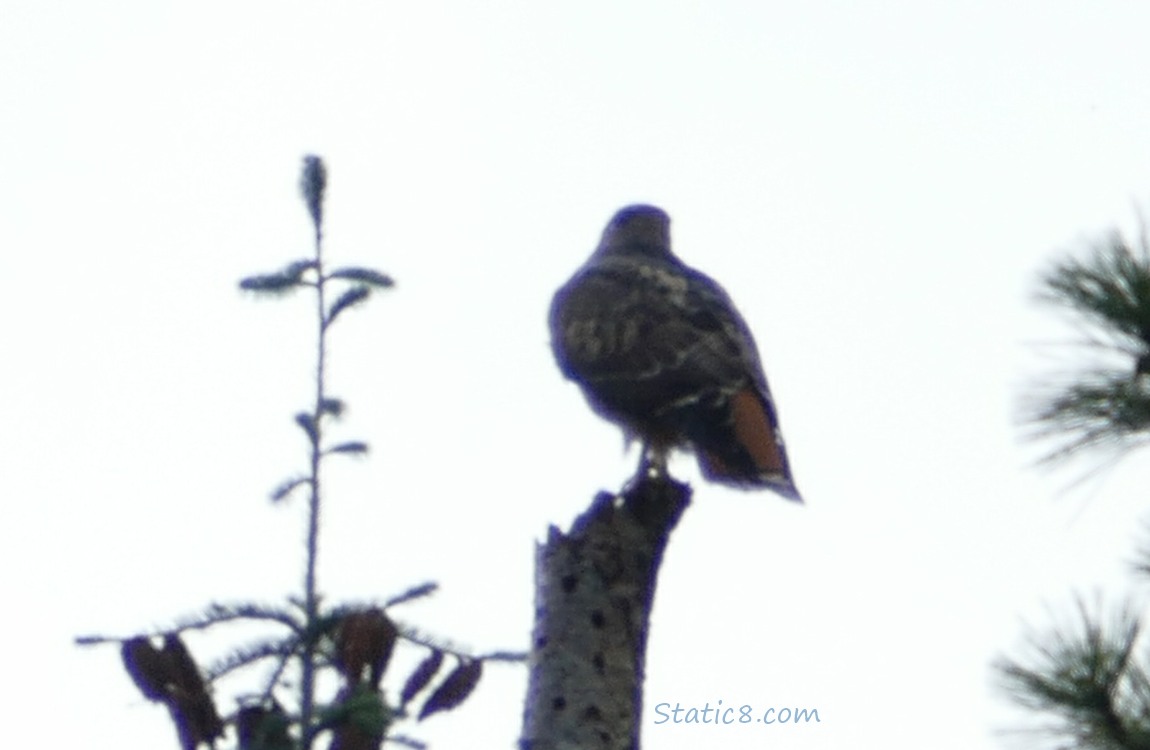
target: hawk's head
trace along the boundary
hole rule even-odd
[[[667,213],[658,207],[640,204],[628,206],[619,210],[610,221],[605,229],[596,254],[632,253],[648,255],[663,255],[670,254],[670,219]]]

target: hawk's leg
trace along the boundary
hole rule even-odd
[[[669,448],[649,443],[643,443],[640,464],[635,478],[636,482],[647,480],[665,480],[669,478],[667,463]]]

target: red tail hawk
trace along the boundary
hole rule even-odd
[[[774,406],[751,332],[723,289],[714,280],[682,263],[670,250],[669,216],[658,207],[639,205],[622,208],[608,224],[593,255],[554,296],[549,317],[553,352],[564,375],[579,384],[594,411],[621,426],[629,439],[638,437],[644,444],[641,470],[666,474],[666,453],[675,446],[690,446],[697,455],[702,473],[711,480],[744,488],[769,488],[788,498],[802,502],[793,482]]]

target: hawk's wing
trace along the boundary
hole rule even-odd
[[[617,416],[630,416],[641,421],[662,413],[673,404],[694,396],[702,385],[730,384],[747,378],[738,345],[728,330],[737,325],[726,312],[731,309],[723,291],[703,276],[694,280],[669,264],[639,263],[625,257],[588,265],[555,295],[550,316],[553,349],[564,375],[582,384],[590,397]]]

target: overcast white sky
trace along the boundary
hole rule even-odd
[[[266,491],[303,465],[304,445],[289,419],[310,397],[310,303],[245,299],[236,280],[308,254],[308,221],[296,190],[301,155],[319,152],[329,164],[328,251],[333,261],[373,265],[395,276],[399,288],[340,323],[332,339],[331,386],[352,408],[338,435],[371,441],[371,459],[331,466],[320,577],[331,598],[386,596],[430,577],[443,584],[440,595],[396,614],[479,651],[525,648],[531,623],[533,546],[551,522],[566,527],[600,488],[615,489],[636,465],[613,427],[597,419],[551,361],[544,318],[551,293],[585,258],[614,209],[641,200],[669,210],[678,253],[725,284],[758,336],[806,507],[702,483],[688,458],[671,466],[697,489],[662,568],[650,644],[644,732],[647,749],[724,748],[1000,748],[996,731],[1016,721],[992,686],[987,663],[1020,640],[1021,623],[1066,610],[1072,589],[1121,595],[1149,472],[1139,456],[1076,492],[1059,494],[1076,475],[1036,473],[1012,419],[1022,386],[1046,365],[1032,344],[1071,335],[1029,302],[1035,271],[1057,252],[1134,218],[1150,200],[1149,8],[1142,2],[610,2],[72,3],[8,0],[0,24],[0,288],[6,427],[0,440],[6,499],[0,504],[9,700],[8,744],[24,746],[50,735],[92,749],[176,747],[165,712],[140,698],[112,649],[74,649],[77,633],[132,634],[216,600],[277,600],[297,586],[302,506],[269,507]],[[493,667],[467,706],[410,731],[440,747],[511,747],[519,728],[525,671]],[[820,725],[775,728],[654,725],[656,703],[710,704],[818,708]]]

